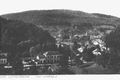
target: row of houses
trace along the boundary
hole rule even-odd
[[[61,55],[58,51],[48,51],[44,53],[42,54],[44,55],[38,55],[37,54],[36,59],[39,60],[40,64],[45,64],[43,63],[47,64],[50,64],[59,63],[62,57],[62,53]]]
[[[42,54],[38,54],[37,56],[33,57],[29,57],[21,58],[22,60],[23,65],[31,63],[31,59],[35,64],[36,62],[36,65],[41,64],[56,64],[60,63],[61,60],[63,55],[57,51],[47,51]],[[5,64],[7,64],[9,62],[7,58],[8,54],[9,53],[2,53],[1,51],[0,56],[0,65]]]
[[[47,51],[42,54],[39,54],[33,57],[29,57],[23,58],[23,64],[26,64],[28,62],[28,60],[32,60],[35,64],[36,66],[39,65],[47,65],[56,64],[60,63],[61,60],[63,55],[57,51]],[[31,62],[32,61],[30,61],[30,62]],[[25,63],[25,62],[26,62],[26,63]]]

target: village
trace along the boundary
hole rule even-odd
[[[56,37],[55,35],[56,43],[56,50],[52,50],[41,52],[33,56],[29,56],[23,57],[20,58],[19,63],[15,63],[18,65],[13,65],[9,63],[8,56],[9,53],[0,51],[0,70],[2,70],[0,73],[1,74],[37,74],[75,74],[90,73],[84,69],[82,68],[85,67],[92,65],[98,66],[98,64],[96,64],[96,57],[100,55],[105,52],[109,52],[109,48],[107,48],[104,42],[104,36],[105,34],[109,34],[112,30],[114,28],[109,29],[104,32],[99,31],[96,27],[95,29],[89,30],[86,32],[82,34],[77,33],[75,34],[69,34],[66,36],[68,37],[63,39],[63,37],[61,33],[59,33]],[[104,67],[99,66],[102,67],[100,68],[104,70]],[[30,53],[32,49],[33,50],[32,48],[30,51]],[[104,27],[104,26],[105,25],[101,26]],[[98,73],[100,73],[99,70]],[[82,69],[84,70],[81,70]]]

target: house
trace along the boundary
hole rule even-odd
[[[36,64],[45,64],[46,62],[46,57],[43,55],[39,55],[37,56],[36,57],[37,61],[38,59],[38,63]]]
[[[61,55],[58,51],[48,51],[46,52],[42,55],[46,55],[46,62],[49,63],[59,63],[62,57],[62,53]]]
[[[37,61],[38,59],[38,64],[56,64],[60,62],[62,55],[63,54],[61,54],[57,51],[46,51],[48,52],[44,52],[42,56],[41,54],[36,56]]]
[[[7,64],[7,57],[8,53],[4,53],[0,52],[0,65],[3,64]]]

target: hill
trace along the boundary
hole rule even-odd
[[[83,32],[85,31],[93,28],[93,26],[104,25],[110,25],[115,26],[120,25],[120,19],[116,17],[111,16],[102,14],[93,14],[87,13],[80,11],[64,10],[31,10],[33,11],[28,11],[16,13],[10,14],[0,15],[4,18],[13,20],[17,20],[24,21],[26,23],[30,23],[34,24],[38,27],[40,27],[44,29],[49,31],[53,36],[57,34],[64,29],[69,28],[71,31],[75,25],[76,26],[79,27],[79,31],[80,29],[82,33]],[[89,26],[84,26],[87,25],[88,25],[89,23]]]
[[[107,17],[103,16],[100,16],[103,14],[93,14],[87,13],[80,11],[64,10],[34,10],[32,11],[28,11],[17,13],[3,15],[1,16],[8,19],[17,20],[21,20],[28,23],[32,23],[38,25],[50,25],[48,26],[61,25],[70,26],[72,24],[85,23],[100,24],[111,24],[115,25],[120,24],[120,23],[119,23],[116,21],[117,20],[120,18],[115,17],[113,18],[116,19],[116,20],[114,20],[112,20]]]

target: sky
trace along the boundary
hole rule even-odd
[[[56,9],[66,9],[73,10],[82,11],[90,13],[99,13],[111,15],[115,16],[120,17],[120,0],[0,0],[0,15],[11,13],[20,12],[30,10],[41,10]]]

